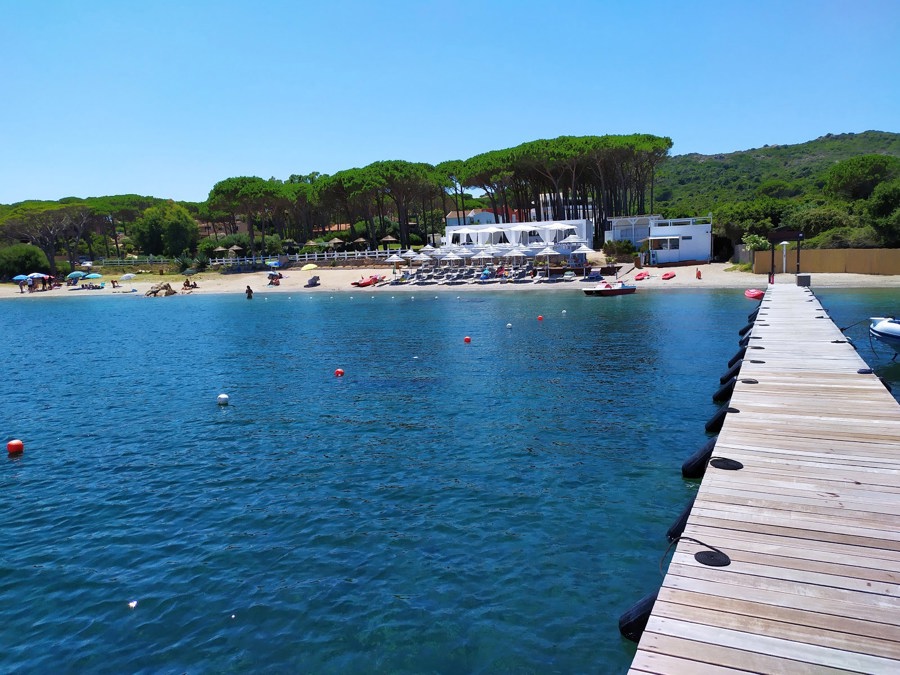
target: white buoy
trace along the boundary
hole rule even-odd
[[[507,329],[512,329],[512,325],[513,324],[509,323],[505,325]]]
[[[223,406],[224,406],[228,405],[229,401],[229,397],[228,395],[223,393],[223,394],[218,395],[217,400],[218,405]]]
[[[563,311],[562,309],[562,313],[564,316],[567,312],[568,311],[564,309]]]

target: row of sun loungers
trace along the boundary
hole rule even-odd
[[[391,285],[418,285],[422,286],[435,284],[442,285],[524,283],[539,283],[576,280],[573,275],[568,278],[556,277],[547,280],[542,269],[529,267],[504,269],[501,274],[498,270],[490,271],[469,267],[456,269],[450,268],[422,268],[412,271],[406,271],[400,276],[391,281]]]

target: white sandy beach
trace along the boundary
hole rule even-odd
[[[496,281],[482,284],[477,282],[454,285],[431,284],[425,285],[384,283],[380,285],[358,288],[351,283],[372,275],[384,275],[388,282],[395,277],[390,268],[360,268],[322,267],[305,273],[294,267],[282,270],[283,278],[278,286],[269,286],[266,271],[224,274],[216,271],[208,271],[190,277],[199,287],[188,292],[180,290],[185,277],[170,275],[164,278],[181,294],[199,295],[214,294],[243,294],[248,284],[256,294],[281,293],[346,293],[421,292],[508,292],[515,293],[535,291],[578,292],[597,283],[578,280],[573,281],[502,283]],[[645,268],[651,277],[643,281],[634,282],[639,292],[646,290],[717,288],[766,288],[767,275],[725,270],[733,265],[726,263],[712,263],[698,266],[670,268]],[[143,295],[161,278],[157,276],[145,281],[139,276],[122,283],[122,289],[111,288],[112,275],[104,275],[105,288],[98,290],[70,290],[66,286],[50,291],[21,294],[16,284],[7,284],[5,297],[31,298],[50,297],[92,297],[135,290],[136,294]],[[838,273],[810,273],[811,287],[816,288],[846,287],[851,288],[900,288],[900,276],[869,275]],[[776,284],[796,284],[795,274],[781,273],[774,279]],[[305,286],[312,276],[319,276],[320,285],[310,288]],[[632,281],[637,270],[619,276],[624,281]],[[662,274],[669,271],[676,273],[674,279],[662,280]]]

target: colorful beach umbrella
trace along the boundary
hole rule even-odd
[[[74,271],[70,273],[66,276],[66,279],[78,279],[86,275],[87,273],[79,270],[78,271]]]
[[[133,279],[136,275],[132,273],[123,274],[121,278],[120,276],[120,281],[127,281]]]
[[[24,281],[28,279],[28,276],[23,274],[19,274],[12,278],[12,280],[17,282]]]
[[[98,273],[91,273],[86,275],[82,278],[90,280],[102,278],[102,274]]]

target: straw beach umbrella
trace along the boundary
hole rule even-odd
[[[405,262],[403,258],[396,254],[393,254],[384,261],[393,265],[393,273],[396,274],[397,270],[397,264]]]

